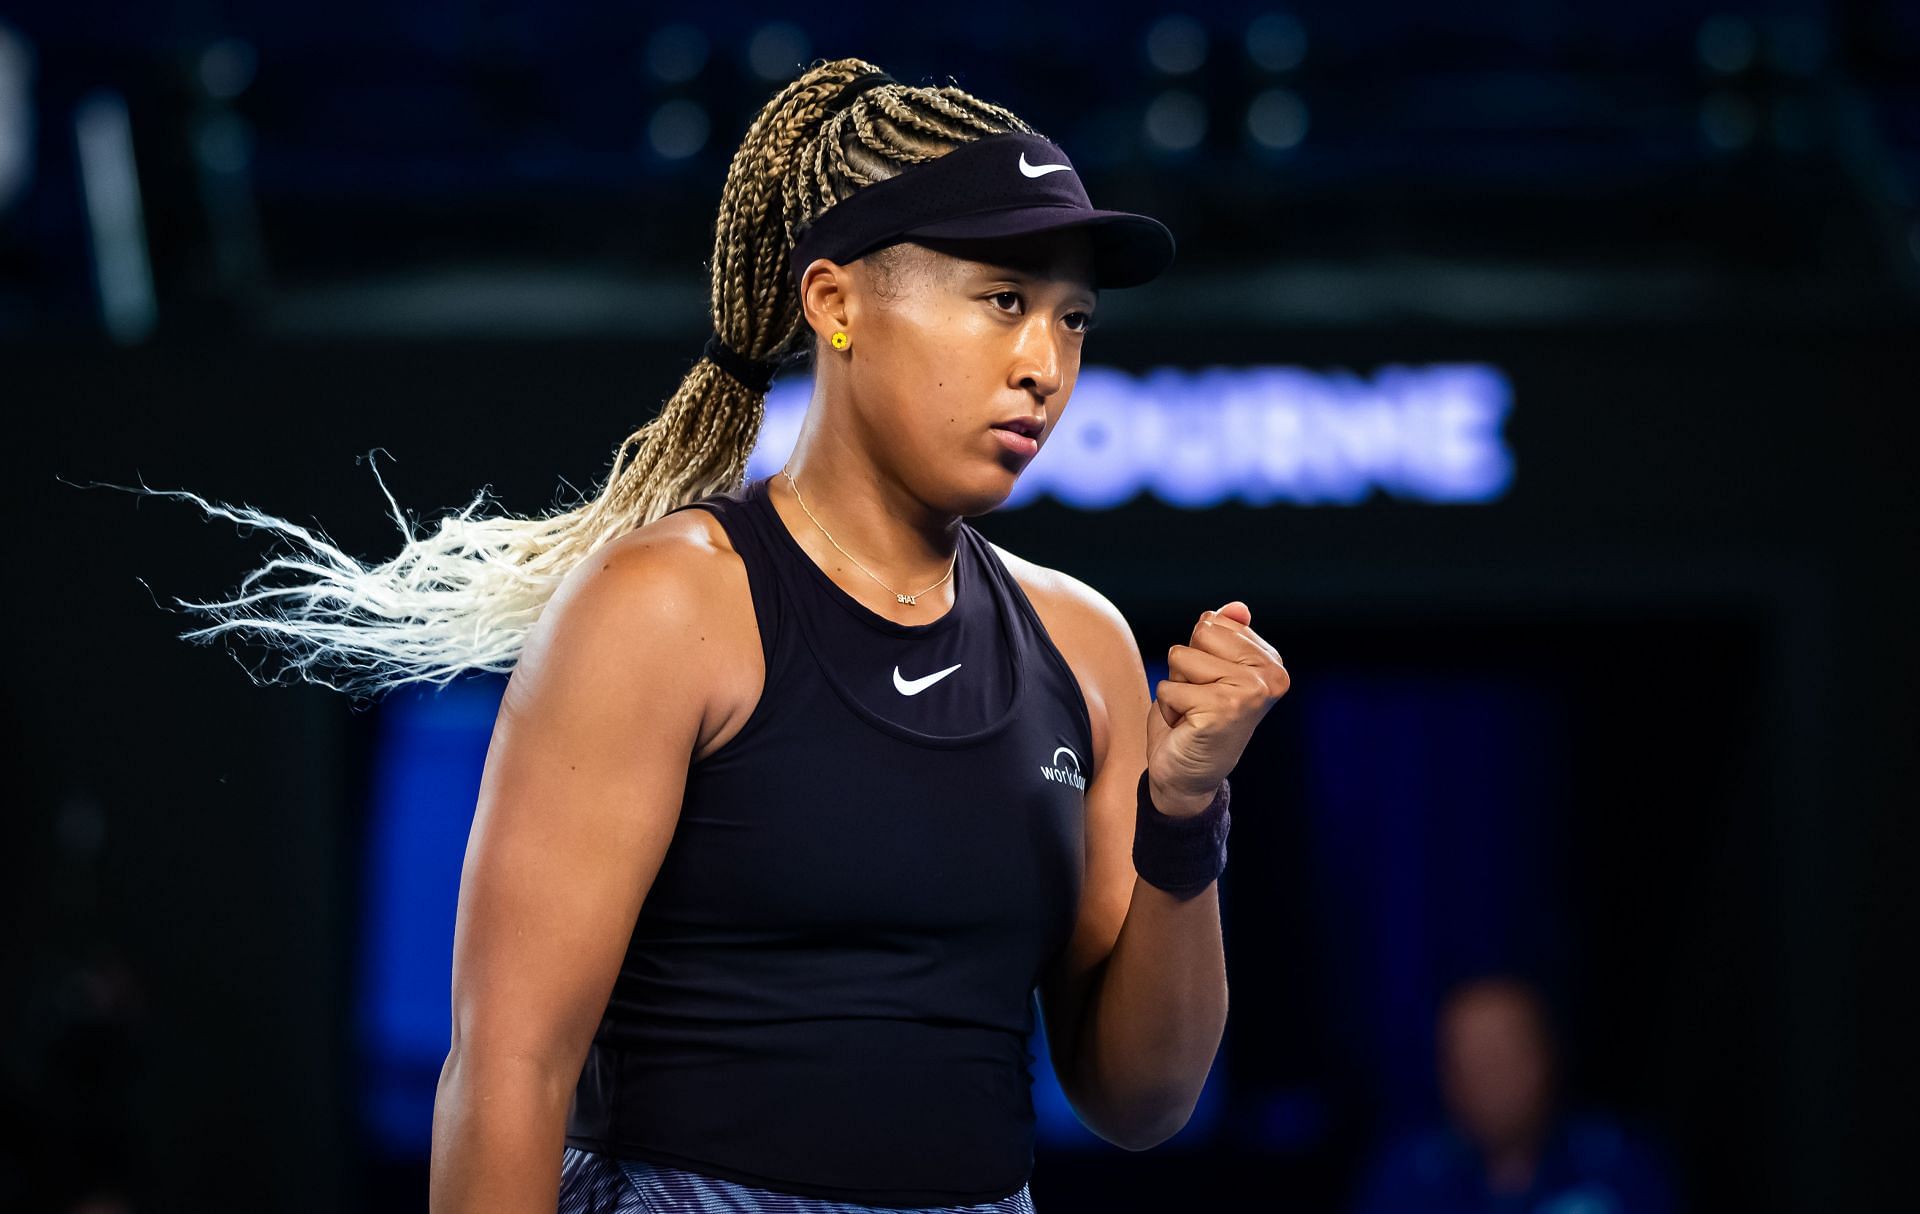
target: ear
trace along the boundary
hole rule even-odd
[[[851,330],[852,319],[857,309],[853,287],[854,271],[851,265],[842,265],[822,256],[811,262],[803,272],[799,283],[801,305],[807,324],[823,340],[836,330]]]

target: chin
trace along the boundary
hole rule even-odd
[[[951,501],[955,513],[964,516],[974,516],[987,513],[997,508],[1007,500],[1019,478],[1020,472],[1000,464],[988,474],[973,478],[969,484],[955,487]]]

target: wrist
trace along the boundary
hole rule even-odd
[[[1143,880],[1184,900],[1195,896],[1215,882],[1225,868],[1227,836],[1230,828],[1230,782],[1223,778],[1197,812],[1179,812],[1185,798],[1177,794],[1169,799],[1177,812],[1169,812],[1156,802],[1148,774],[1143,771],[1138,784],[1133,858],[1136,871]]]
[[[1218,790],[1217,785],[1200,793],[1187,793],[1166,789],[1149,778],[1148,782],[1151,804],[1158,811],[1170,817],[1182,818],[1195,816],[1206,810],[1213,802]]]

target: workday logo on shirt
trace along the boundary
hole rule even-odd
[[[1085,791],[1086,783],[1078,756],[1069,747],[1061,746],[1054,751],[1049,765],[1042,765],[1040,771],[1045,779],[1069,785],[1081,791]],[[1062,754],[1071,762],[1067,765],[1060,765]]]

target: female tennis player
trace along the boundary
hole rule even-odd
[[[780,90],[754,119],[727,172],[711,259],[713,337],[659,415],[624,443],[596,500],[543,519],[454,517],[371,571],[291,525],[250,510],[234,516],[312,542],[322,586],[195,607],[244,613],[190,637],[250,626],[313,649],[298,669],[311,680],[316,660],[375,672],[375,688],[472,669],[509,669],[462,873],[454,947],[451,1039],[434,1107],[430,1206],[435,1212],[514,1211],[847,1210],[1031,1211],[1034,1122],[1027,1045],[1038,1007],[1060,1086],[1089,1130],[1132,1151],[1165,1141],[1190,1117],[1222,1037],[1228,1001],[1216,879],[1225,865],[1230,771],[1290,676],[1239,600],[1202,613],[1150,699],[1142,659],[1123,615],[1096,590],[989,543],[965,521],[1002,504],[1067,407],[1101,290],[1143,285],[1171,263],[1173,238],[1156,219],[1093,208],[1066,153],[1013,114],[954,87],[908,87],[858,58],[819,63]],[[770,382],[787,360],[811,360],[813,393],[797,446],[778,474],[744,482]],[[268,627],[244,611],[263,600],[288,613]]]

